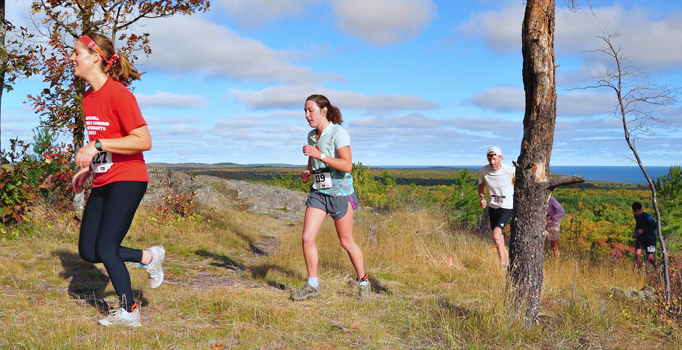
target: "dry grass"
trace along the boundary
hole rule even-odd
[[[386,213],[362,209],[356,213],[355,238],[362,247],[373,286],[373,297],[368,301],[359,300],[349,281],[356,277],[345,252],[338,243],[332,221],[327,218],[319,235],[321,298],[297,303],[289,301],[289,289],[304,285],[305,267],[300,246],[301,223],[283,223],[268,217],[243,212],[235,207],[205,215],[204,220],[161,223],[146,210],[140,212],[124,244],[139,248],[162,242],[167,247],[166,283],[157,290],[148,289],[145,271],[130,265],[133,287],[142,305],[144,327],[138,329],[108,328],[97,325],[102,310],[115,303],[115,295],[102,266],[80,262],[77,251],[77,222],[42,207],[34,211],[35,225],[18,230],[16,238],[7,232],[0,243],[0,321],[4,326],[0,332],[0,348],[89,349],[270,349],[274,348],[319,349],[349,348],[402,349],[433,348],[501,349],[678,348],[681,340],[677,325],[646,317],[648,304],[612,298],[610,288],[639,289],[645,284],[644,277],[631,264],[589,259],[565,251],[560,262],[548,257],[546,264],[541,325],[527,330],[506,318],[504,298],[505,277],[491,240],[452,230],[440,214],[426,211],[402,211]],[[279,243],[268,257],[259,254],[257,248],[268,236],[276,236]],[[367,236],[371,224],[377,227],[378,244],[372,244]],[[575,299],[571,294],[576,262],[578,267]]]

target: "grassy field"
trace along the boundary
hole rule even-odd
[[[681,334],[677,323],[653,316],[649,302],[631,301],[614,295],[613,289],[630,290],[643,288],[648,281],[631,263],[592,258],[566,250],[559,261],[548,255],[546,260],[540,325],[529,330],[506,317],[505,270],[501,269],[491,239],[452,229],[449,219],[437,210],[357,210],[355,217],[355,238],[362,248],[373,289],[371,300],[360,300],[351,282],[355,277],[347,255],[339,245],[331,220],[327,218],[319,235],[321,298],[295,303],[289,300],[290,288],[302,288],[306,275],[300,244],[301,222],[287,222],[245,211],[238,202],[220,209],[200,209],[201,217],[192,220],[166,221],[158,219],[150,208],[141,208],[124,243],[137,249],[160,243],[166,247],[166,281],[159,289],[149,290],[146,271],[129,264],[134,289],[142,308],[143,328],[102,327],[96,322],[117,300],[102,266],[81,262],[77,250],[78,221],[41,205],[32,212],[33,224],[16,229],[6,228],[0,243],[0,321],[0,348],[57,349],[413,349],[588,349],[681,348]],[[376,225],[377,243],[371,243],[367,236],[370,225]],[[577,263],[575,297],[571,293]]]

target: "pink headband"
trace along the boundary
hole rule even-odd
[[[112,55],[110,59],[107,59],[105,54],[103,52],[98,46],[91,38],[86,35],[84,35],[77,40],[82,42],[95,51],[107,62],[107,66],[104,72],[106,72],[112,67],[114,63],[119,57],[117,51]]]

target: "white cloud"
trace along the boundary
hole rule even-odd
[[[682,108],[678,108],[668,107],[665,112],[660,113],[665,115],[665,120],[672,126],[678,127],[682,127]]]
[[[572,92],[558,94],[557,99],[557,114],[560,116],[600,116],[605,117],[611,114],[616,106],[617,101],[614,94],[610,92],[588,91],[570,91]]]
[[[30,8],[33,1],[27,0],[16,0],[12,1],[6,1],[6,19],[10,21],[14,25],[18,27],[21,26],[28,27],[33,24],[28,16],[31,10]]]
[[[259,27],[275,19],[282,17],[297,17],[305,12],[306,7],[317,4],[321,0],[218,0],[211,3],[225,9],[230,16],[238,23],[243,26],[252,27]]]
[[[489,131],[496,133],[503,132],[507,132],[511,130],[523,130],[522,120],[512,121],[500,118],[485,118],[468,116],[470,117],[447,118],[443,121],[448,124],[465,130],[476,132]]]
[[[556,122],[555,129],[556,135],[561,133],[561,137],[571,140],[574,139],[599,136],[614,135],[617,137],[622,136],[622,124],[617,120],[613,118],[558,118]]]
[[[206,106],[208,102],[205,97],[196,95],[187,95],[177,94],[169,92],[158,91],[153,95],[145,95],[141,93],[134,93],[140,107],[141,108],[163,107],[174,108],[201,108]]]
[[[557,116],[607,116],[614,110],[616,103],[613,93],[594,90],[583,90],[579,91],[572,91],[557,94]],[[501,113],[525,113],[525,94],[523,87],[510,84],[505,84],[496,87],[487,89],[479,94],[462,101],[461,105],[472,105],[485,110],[489,110]]]
[[[500,11],[489,11],[473,15],[469,20],[461,24],[456,28],[454,33],[456,37],[475,38],[482,37],[487,46],[497,51],[508,53],[512,52],[519,53],[521,46],[521,29],[523,18],[525,3],[512,1],[506,3]]]
[[[252,91],[229,89],[230,93],[240,102],[253,109],[290,108],[298,108],[302,110],[306,98],[313,94],[322,94],[329,98],[330,102],[341,109],[342,115],[344,109],[364,110],[368,113],[379,115],[386,115],[398,110],[426,110],[433,109],[439,106],[436,102],[429,101],[419,97],[395,94],[377,95],[371,96],[356,92],[344,91],[339,91],[312,85],[297,85],[295,86],[277,86],[258,91]]]
[[[586,86],[594,83],[594,77],[598,76],[609,69],[605,62],[600,62],[594,58],[598,58],[593,54],[582,56],[583,64],[577,69],[569,67],[565,68],[561,66],[556,68],[556,82],[557,86],[563,86],[573,88]]]
[[[160,118],[144,117],[150,124],[162,125],[183,124],[194,124],[203,122],[201,118],[195,117],[174,117]]]
[[[636,65],[654,68],[672,65],[682,68],[682,13],[676,12],[668,13],[659,18],[648,9],[636,7],[628,11],[618,4],[611,7],[594,8],[594,15],[588,10],[583,10],[573,13],[564,9],[557,12],[557,30],[556,49],[559,54],[573,54],[592,49],[605,48],[605,43],[595,36],[602,35],[602,29],[607,29],[611,34],[620,33],[620,36],[612,40],[616,47],[621,47],[625,56],[636,60]],[[608,57],[603,55],[602,62],[612,64]]]
[[[174,124],[161,131],[168,136],[180,136],[190,138],[200,137],[204,135],[204,131],[201,129],[194,126],[187,125],[181,124]]]
[[[558,60],[563,55],[581,55],[583,51],[604,48],[604,42],[595,36],[602,35],[602,29],[607,28],[610,33],[620,32],[620,37],[614,38],[613,43],[622,48],[625,56],[636,60],[636,64],[644,67],[657,68],[671,66],[682,67],[682,13],[678,12],[667,13],[662,16],[655,15],[649,10],[639,7],[628,10],[617,4],[609,7],[594,7],[592,12],[589,8],[583,8],[574,13],[563,7],[557,8],[556,17],[555,50]],[[518,54],[521,48],[521,30],[525,4],[523,2],[508,1],[500,11],[490,11],[476,14],[455,29],[455,35],[473,38],[482,37],[487,46],[498,52]],[[612,64],[605,55],[597,60],[603,63]]]
[[[39,117],[38,115],[28,116],[23,115],[9,114],[6,113],[2,115],[2,122],[5,123],[7,122],[26,123],[34,124],[39,121]],[[29,111],[27,112],[31,112],[33,111]]]
[[[218,135],[222,135],[231,134],[234,130],[245,129],[255,129],[264,127],[270,124],[266,122],[261,120],[254,120],[248,118],[232,119],[221,120],[215,123],[215,130]]]
[[[503,113],[518,112],[525,112],[525,94],[523,88],[519,86],[510,84],[504,84],[496,87],[490,88],[477,95],[464,100],[460,103],[463,105],[472,105],[486,110],[490,110]]]
[[[255,40],[245,38],[229,28],[209,22],[201,15],[195,15],[190,17],[186,16],[150,21],[147,28],[152,38],[153,53],[149,59],[150,64],[156,68],[167,71],[188,74],[204,74],[209,76],[240,80],[249,80],[269,82],[305,83],[318,82],[328,79],[342,80],[341,76],[334,74],[324,74],[312,72],[309,68],[292,65],[286,60],[301,53],[290,51],[280,51],[274,50]]]
[[[431,0],[332,0],[331,4],[337,21],[337,28],[348,35],[375,45],[383,45],[396,43],[414,38],[418,35],[421,29],[429,23],[435,16],[437,11],[436,6]]]
[[[298,133],[305,134],[309,129],[303,115],[302,109],[300,112],[286,111],[276,111],[266,114],[259,114],[237,115],[227,116],[217,122],[208,130],[213,134],[223,137],[238,137],[243,134],[241,137],[255,137],[262,139],[263,142],[268,142],[267,137],[263,138],[261,134],[266,133],[271,133],[274,135],[279,135],[285,133]]]
[[[32,136],[31,129],[16,123],[6,123],[5,124],[3,120],[2,129],[2,137],[14,138],[20,135],[19,139],[24,139],[25,136]]]
[[[411,114],[392,117],[375,117],[356,119],[350,122],[349,125],[353,127],[363,127],[382,128],[386,127],[426,129],[437,128],[442,126],[442,122],[436,119],[427,117],[419,113],[411,113]]]

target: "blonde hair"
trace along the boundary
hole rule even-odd
[[[111,78],[125,85],[130,85],[133,80],[139,80],[143,73],[139,73],[136,69],[124,54],[118,52],[118,58],[113,63],[111,68],[107,71],[107,60],[114,56],[116,52],[112,41],[107,37],[96,32],[89,32],[85,35],[94,41],[106,57],[102,57],[101,63],[103,71],[107,72]],[[88,50],[92,53],[97,53],[89,47]]]

